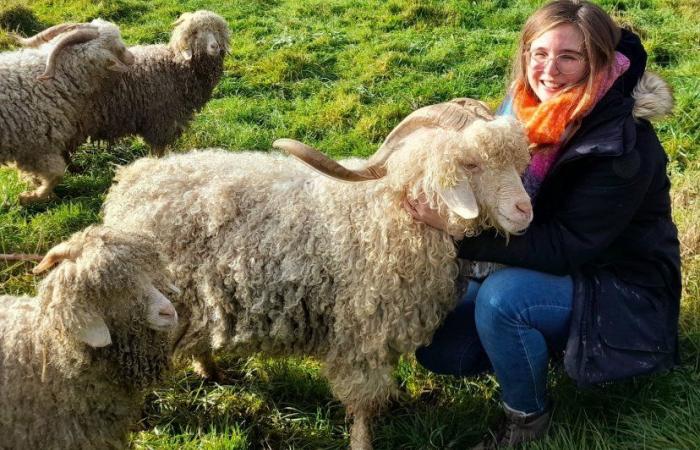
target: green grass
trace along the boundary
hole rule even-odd
[[[13,48],[7,30],[30,34],[63,21],[81,21],[99,17],[118,22],[127,44],[166,42],[174,19],[181,13],[206,7],[224,16],[232,28],[232,51],[225,63],[225,74],[211,100],[172,149],[177,152],[204,147],[267,150],[276,137],[293,137],[314,145],[336,158],[370,155],[402,117],[420,106],[463,96],[479,98],[495,106],[503,96],[511,56],[523,21],[540,2],[523,0],[445,1],[413,0],[370,1],[366,0],[240,0],[233,2],[194,0],[11,0],[0,3],[0,51]],[[557,402],[550,436],[532,449],[681,449],[700,448],[700,238],[698,194],[700,190],[700,31],[697,2],[672,0],[604,0],[600,4],[641,35],[649,52],[649,68],[663,75],[673,87],[677,104],[674,116],[655,124],[671,161],[675,219],[681,233],[684,270],[681,345],[684,365],[673,373],[578,391],[567,377],[554,369],[552,391]],[[136,449],[346,448],[349,433],[342,406],[333,398],[316,362],[308,360],[271,360],[259,357],[241,361],[222,361],[227,371],[226,384],[204,383],[187,368],[179,369],[157,390],[148,395],[140,430],[132,434]],[[499,418],[498,387],[492,377],[459,380],[427,374],[408,356],[394,374],[402,392],[375,424],[375,446],[380,449],[466,448]],[[73,158],[73,170],[56,190],[58,199],[44,205],[20,209],[16,197],[26,187],[11,168],[0,169],[0,252],[41,253],[84,226],[99,221],[101,204],[116,167],[147,154],[148,149],[137,137],[108,146],[101,144],[84,144]],[[26,263],[0,264],[0,293],[33,293],[37,280]]]

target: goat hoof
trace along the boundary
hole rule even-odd
[[[25,193],[27,192],[19,194],[19,204],[22,206],[27,206],[40,203],[45,203],[51,200],[54,196],[50,194],[50,195],[41,196],[34,193]]]
[[[212,359],[209,359],[202,361],[195,359],[193,362],[193,366],[194,372],[204,379],[211,382],[215,382],[219,383],[225,379],[224,375],[217,365],[214,363]]]

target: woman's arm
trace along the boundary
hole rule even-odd
[[[495,262],[524,267],[556,274],[566,274],[593,259],[608,247],[629,224],[644,198],[652,178],[652,163],[644,158],[636,149],[628,154],[618,157],[598,158],[588,165],[585,176],[580,177],[579,185],[573,188],[551,219],[545,222],[535,221],[522,236],[511,236],[508,240],[491,232],[486,232],[479,236],[462,240],[459,247],[459,257],[474,260]],[[629,167],[638,169],[630,172]]]

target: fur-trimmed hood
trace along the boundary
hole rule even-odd
[[[633,90],[632,96],[635,101],[633,112],[634,119],[643,119],[650,120],[662,117],[671,114],[674,105],[673,94],[672,90],[668,83],[658,75],[647,71],[641,78]]]

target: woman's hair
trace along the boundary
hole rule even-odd
[[[512,82],[521,81],[531,93],[532,91],[527,80],[527,59],[526,54],[532,42],[545,32],[561,24],[571,24],[578,28],[584,39],[584,54],[589,67],[588,76],[582,81],[588,83],[584,95],[584,101],[594,94],[593,89],[593,80],[599,72],[609,67],[614,61],[615,48],[620,38],[620,28],[605,11],[598,6],[586,0],[554,0],[541,7],[530,16],[523,28],[513,66]]]

